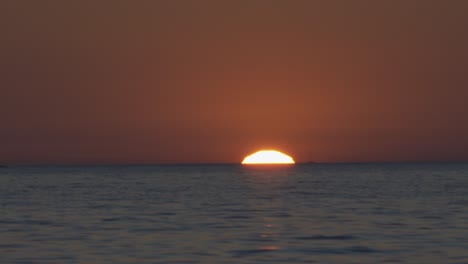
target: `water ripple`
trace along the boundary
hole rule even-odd
[[[341,235],[331,236],[321,235],[318,235],[314,236],[304,236],[294,237],[294,239],[301,240],[352,240],[357,239],[357,237],[349,235]]]

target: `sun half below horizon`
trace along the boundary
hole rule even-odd
[[[243,159],[242,164],[295,164],[295,162],[293,158],[281,152],[274,150],[261,150],[247,156]]]

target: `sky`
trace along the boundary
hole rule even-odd
[[[0,164],[90,164],[177,163],[236,163],[258,149],[277,149],[293,156],[297,162],[468,161],[468,15],[468,1],[420,0],[333,0],[314,1],[310,0],[164,1],[95,1],[7,0],[0,3]]]

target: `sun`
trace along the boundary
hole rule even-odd
[[[275,150],[260,150],[244,158],[244,159],[241,164],[294,164],[295,162],[292,157],[289,156],[285,154]]]

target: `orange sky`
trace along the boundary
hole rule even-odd
[[[466,106],[468,87],[468,1],[406,1],[273,1],[73,1],[31,1],[1,1],[0,6],[0,121],[0,164],[75,163],[149,163],[240,162],[244,156],[260,148],[275,148],[290,154],[299,162],[314,160],[323,162],[468,160],[468,111]]]

